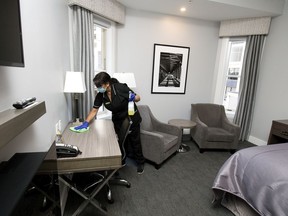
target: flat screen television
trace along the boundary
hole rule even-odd
[[[20,6],[19,0],[1,0],[0,11],[0,65],[20,67],[24,67],[24,57],[22,39],[21,23]]]

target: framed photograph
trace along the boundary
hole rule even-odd
[[[152,84],[151,93],[164,94],[185,94],[189,59],[190,47],[177,46],[160,44],[154,44],[153,67],[152,80]]]

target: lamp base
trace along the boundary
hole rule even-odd
[[[76,118],[76,120],[71,124],[74,126],[78,126],[82,124],[82,122],[78,119],[80,118]]]

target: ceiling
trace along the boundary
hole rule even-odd
[[[286,0],[116,0],[125,6],[133,9],[166,14],[201,19],[214,21],[218,21],[241,18],[261,17],[266,16],[270,16],[274,17],[282,14],[285,3]],[[186,12],[180,12],[180,7],[186,7]]]

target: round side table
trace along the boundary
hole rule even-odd
[[[172,119],[168,121],[168,125],[169,124],[179,127],[182,131],[181,141],[182,141],[183,133],[183,129],[185,128],[189,128],[191,129],[195,127],[196,125],[196,123],[194,121],[182,119]],[[179,153],[183,153],[188,151],[190,150],[189,146],[185,145],[187,144],[181,143],[180,148],[178,150]]]

